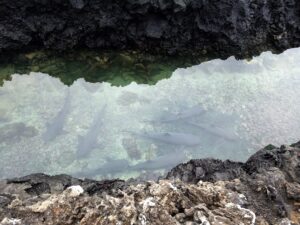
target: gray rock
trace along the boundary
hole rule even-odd
[[[77,9],[82,9],[85,5],[84,0],[69,0],[72,6]]]
[[[122,223],[131,224],[134,220],[136,224],[143,224],[146,220],[150,224],[164,225],[169,224],[223,224],[234,225],[240,223],[249,225],[254,224],[274,225],[285,224],[300,224],[299,202],[300,190],[299,182],[300,148],[296,145],[270,148],[270,146],[260,150],[252,156],[244,163],[207,159],[192,160],[186,163],[178,165],[169,172],[166,179],[144,182],[131,180],[127,182],[120,180],[105,180],[101,181],[76,179],[66,175],[49,176],[44,174],[34,174],[24,177],[0,181],[0,224],[10,224],[18,222],[22,224],[44,224],[53,225],[58,223],[63,224],[80,224],[84,225],[93,224],[101,225]],[[74,193],[70,194],[71,189]]]

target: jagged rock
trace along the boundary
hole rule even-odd
[[[247,197],[247,201],[246,205],[248,209],[252,210],[257,216],[265,219],[266,223],[272,221],[272,224],[285,224],[287,220],[283,218],[287,217],[296,224],[300,224],[300,205],[298,202],[300,198],[300,147],[299,142],[290,146],[282,146],[278,148],[270,144],[253,155],[244,163],[236,163],[228,161],[223,161],[208,159],[192,160],[187,163],[181,164],[172,169],[167,176],[168,179],[180,179],[186,182],[196,183],[202,180],[216,182],[223,179],[227,182],[225,187],[242,194]],[[197,170],[201,170],[202,176],[197,175]]]
[[[152,182],[135,186],[130,186],[123,190],[115,190],[118,195],[112,196],[107,194],[102,196],[82,194],[76,196],[67,194],[67,190],[59,194],[52,194],[47,198],[34,203],[22,201],[22,204],[9,205],[5,213],[6,217],[0,218],[0,221],[7,221],[8,216],[14,215],[13,211],[19,211],[18,214],[23,216],[19,217],[23,224],[77,224],[79,221],[81,225],[96,224],[158,224],[178,224],[177,218],[181,215],[182,224],[192,224],[193,221],[203,224],[208,221],[212,224],[218,224],[222,222],[226,224],[232,224],[242,223],[251,225],[255,217],[254,213],[230,201],[234,193],[226,189],[223,182],[217,184],[205,183],[201,183],[194,185],[189,185],[179,181],[172,183],[166,180],[162,180],[158,183]]]
[[[2,0],[0,6],[0,50],[44,48],[63,50],[79,47],[83,47],[107,49],[136,49],[149,52],[171,54],[204,55],[208,57],[218,57],[225,58],[232,55],[240,57],[246,57],[254,55],[268,49],[277,52],[300,45],[300,29],[299,16],[300,2],[292,0],[284,0],[280,1],[270,0],[263,1],[259,0],[216,0],[212,1],[202,0],[58,0],[29,1],[25,0],[13,1],[9,0]]]
[[[300,159],[300,150],[298,145],[274,147],[268,146],[255,154],[245,163],[209,159],[193,160],[187,163],[178,165],[169,172],[166,178],[156,182],[152,181],[145,182],[113,180],[109,181],[79,180],[66,175],[52,176],[41,174],[35,174],[20,178],[0,181],[0,225],[15,224],[44,224],[48,225],[61,224],[75,224],[88,225],[93,224],[106,225],[121,224],[128,225],[135,224],[176,225],[180,224],[189,225],[215,225],[219,224],[234,225],[238,224],[281,225],[289,224],[296,225],[300,223],[300,185],[299,181]]]
[[[84,1],[82,0],[70,0],[71,5],[75,8],[80,9],[82,9],[85,5]]]
[[[292,199],[299,201],[300,201],[300,184],[298,183],[286,183],[286,188],[287,198]]]
[[[213,182],[221,180],[231,180],[240,177],[244,171],[241,167],[243,163],[233,162],[229,160],[224,161],[213,159],[195,159],[197,160],[192,160],[185,164],[181,164],[176,167],[169,172],[167,176],[168,179],[179,179],[185,182],[196,183],[201,180],[204,181],[208,181]]]

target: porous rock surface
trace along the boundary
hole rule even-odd
[[[239,163],[228,161],[223,162],[218,160],[208,159],[192,160],[187,163],[181,164],[171,170],[165,179],[138,183],[115,180],[96,181],[90,180],[79,180],[66,175],[50,176],[42,174],[35,174],[20,178],[0,181],[0,225],[19,224],[52,224],[79,224],[84,225],[101,224],[105,225],[128,224],[195,225],[199,224],[206,225],[226,224],[231,225],[241,224],[248,225],[271,225],[300,224],[300,142],[289,146],[281,146],[280,148],[270,145],[254,154],[246,163]]]
[[[216,56],[223,58],[233,55],[240,57],[252,56],[266,50],[280,52],[288,48],[300,46],[300,2],[296,0],[152,0],[13,0],[0,0],[0,50],[44,48],[63,50],[79,47],[106,49],[135,49],[148,52],[171,54],[190,54]]]

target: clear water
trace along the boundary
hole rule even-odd
[[[81,78],[74,81],[69,87],[59,79],[46,74],[33,72],[28,75],[13,74],[10,80],[6,80],[0,90],[0,177],[14,177],[36,172],[54,174],[67,173],[78,177],[103,178],[117,177],[121,178],[157,176],[172,167],[191,158],[211,157],[244,161],[256,150],[270,143],[279,144],[298,141],[300,134],[300,88],[300,69],[298,65],[300,58],[300,49],[291,49],[277,56],[267,52],[249,61],[245,60],[238,61],[233,58],[225,60],[214,60],[184,69],[176,69],[170,78],[158,81],[155,85],[131,83],[125,86],[113,86],[110,82],[90,83]],[[123,75],[116,73],[116,77]]]
[[[49,74],[54,77],[58,77],[65,85],[71,85],[78,79],[84,77],[86,81],[95,83],[105,81],[117,86],[121,85],[124,86],[129,84],[133,81],[140,83],[154,84],[158,81],[164,78],[169,78],[174,70],[179,67],[185,67],[209,60],[206,58],[170,57],[149,55],[136,52],[103,52],[79,50],[75,52],[60,53],[49,51],[40,51],[20,53],[0,56],[0,84],[2,84],[4,79],[11,79],[10,75],[15,73],[22,74],[27,74],[31,72],[41,72]]]

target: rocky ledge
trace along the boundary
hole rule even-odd
[[[215,225],[219,224],[234,225],[241,224],[248,225],[265,225],[272,224],[279,225],[300,224],[300,142],[289,146],[281,146],[280,148],[270,145],[259,151],[251,157],[244,163],[206,159],[192,160],[187,163],[181,164],[170,171],[166,178],[158,181],[138,182],[115,180],[97,181],[76,179],[66,175],[50,176],[42,174],[35,174],[20,178],[0,181],[0,225],[17,224],[27,225],[54,224],[75,224],[88,225],[95,224],[112,225],[121,224],[125,225],[135,224],[176,225],[180,224],[191,225]]]
[[[214,56],[223,58],[233,55],[240,57],[246,57],[254,55],[266,50],[271,50],[275,52],[280,52],[288,48],[300,46],[300,2],[293,0],[197,0],[14,0],[0,0],[0,50],[25,49],[42,48],[64,50],[77,47],[107,49],[131,49],[157,53],[174,54],[188,54]]]

